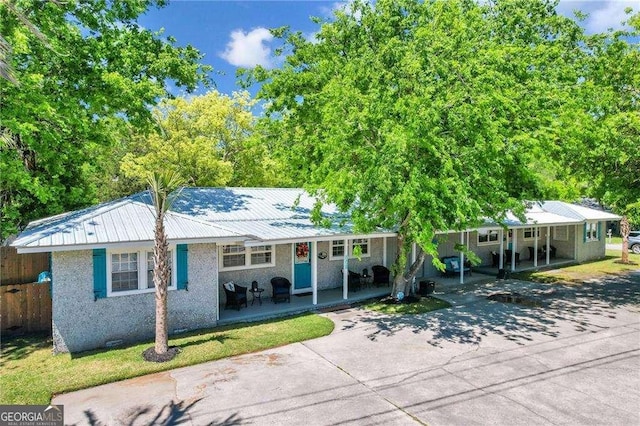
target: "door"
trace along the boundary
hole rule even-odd
[[[311,244],[307,242],[301,242],[299,243],[294,243],[293,248],[294,274],[293,293],[299,293],[311,291]]]

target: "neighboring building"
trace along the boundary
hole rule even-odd
[[[347,218],[331,206],[323,206],[322,213],[331,226],[319,227],[310,222],[315,200],[300,189],[212,188],[184,188],[166,216],[166,226],[173,268],[168,300],[170,332],[217,326],[225,297],[221,283],[232,281],[246,286],[255,280],[269,292],[268,284],[271,277],[282,276],[292,281],[292,294],[312,294],[308,309],[314,308],[320,291],[341,288],[344,299],[352,298],[344,268],[357,271],[377,265],[390,266],[396,254],[396,240],[394,231],[380,230],[366,234],[354,234]],[[152,276],[152,256],[154,224],[153,210],[146,192],[82,210],[32,222],[13,243],[20,253],[52,252],[54,351],[59,352],[76,352],[103,346],[114,341],[132,341],[153,337],[155,316]],[[482,259],[484,264],[491,265],[498,252],[501,267],[509,261],[500,255],[510,247],[528,260],[528,246],[536,251],[553,246],[557,258],[580,261],[603,257],[605,248],[602,221],[620,219],[614,215],[564,203],[552,201],[534,205],[528,212],[526,224],[510,216],[507,231],[496,225],[455,233],[442,233],[440,255],[459,255],[454,250],[455,243],[463,242]],[[426,277],[439,275],[428,259],[420,275]],[[553,262],[549,257],[531,260],[533,267]],[[360,260],[350,256],[358,245],[361,250]]]

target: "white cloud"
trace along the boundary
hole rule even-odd
[[[633,1],[629,0],[561,0],[559,8],[559,12],[565,15],[573,17],[572,10],[579,10],[590,15],[582,24],[588,33],[604,32],[609,28],[619,29],[623,28],[621,22],[626,20],[629,17],[624,12],[626,8],[631,7],[636,12],[638,12],[640,3],[636,0]]]
[[[258,27],[246,33],[242,30],[236,30],[231,32],[230,36],[231,40],[227,43],[225,51],[218,55],[234,66],[245,67],[254,67],[258,65],[268,68],[272,66],[271,56],[271,49],[268,44],[273,40],[273,36],[266,28]]]

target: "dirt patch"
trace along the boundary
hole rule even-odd
[[[170,347],[165,354],[160,354],[156,353],[155,349],[156,348],[152,347],[145,350],[142,355],[145,361],[152,362],[166,362],[171,360],[180,352],[180,348],[176,347]]]

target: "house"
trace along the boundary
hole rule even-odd
[[[355,233],[347,217],[330,205],[323,206],[321,212],[328,226],[319,228],[310,221],[316,200],[300,189],[261,188],[183,188],[167,215],[165,225],[170,247],[172,275],[168,296],[169,333],[216,326],[228,312],[223,310],[225,297],[221,283],[232,281],[247,287],[254,280],[266,291],[265,304],[270,292],[270,279],[279,275],[292,281],[292,294],[309,294],[305,309],[314,309],[322,291],[335,291],[344,299],[356,297],[355,288],[349,288],[347,269],[360,272],[375,265],[391,265],[396,253],[396,240],[394,231],[380,230],[365,234]],[[77,352],[125,341],[141,340],[153,336],[155,317],[152,250],[153,246],[154,216],[148,192],[138,194],[81,210],[32,222],[13,243],[20,253],[50,252],[51,259],[54,352]],[[464,243],[488,265],[492,263],[492,252],[499,253],[501,267],[507,261],[502,254],[510,247],[512,253],[520,253],[524,247],[555,249],[557,258],[582,261],[604,256],[605,245],[601,223],[617,216],[560,202],[551,201],[534,205],[529,209],[525,223],[510,215],[506,229],[488,222],[483,228],[457,232],[443,232],[440,237],[440,255],[460,255],[454,250],[455,242]],[[426,277],[440,275],[428,259],[420,275]],[[548,255],[540,260],[534,259],[535,266],[551,263]],[[257,309],[252,307],[242,309],[241,314]],[[361,254],[356,258],[353,254],[357,246]]]

